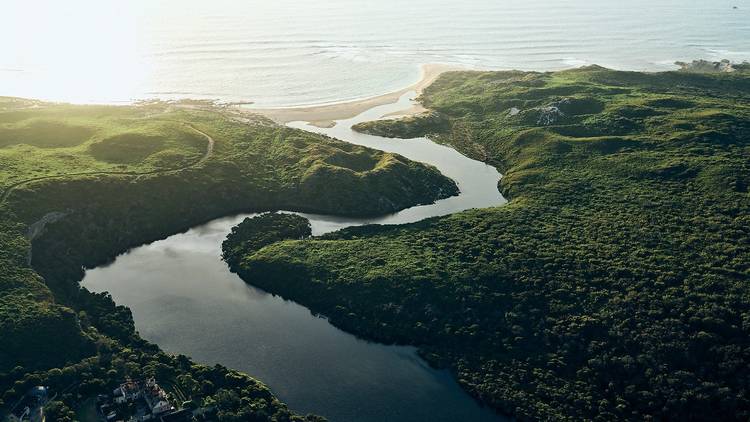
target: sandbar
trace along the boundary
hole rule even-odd
[[[319,127],[333,127],[335,121],[351,118],[376,106],[394,103],[405,93],[413,91],[418,95],[444,72],[467,69],[456,65],[436,64],[426,64],[421,66],[422,76],[417,83],[396,91],[373,97],[327,105],[278,108],[244,108],[243,111],[264,115],[278,123],[285,124],[294,121],[304,121]],[[426,110],[420,105],[416,105],[412,108],[391,115],[403,116],[421,113]]]

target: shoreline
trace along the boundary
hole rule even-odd
[[[282,125],[295,121],[302,121],[307,122],[311,125],[323,128],[329,128],[335,125],[335,121],[351,118],[374,107],[395,102],[405,93],[414,91],[418,97],[426,87],[430,85],[441,75],[446,72],[461,70],[469,70],[469,68],[455,65],[439,64],[423,64],[421,68],[421,79],[415,83],[399,90],[372,97],[338,103],[295,107],[263,108],[237,107],[237,109],[243,112],[262,115]],[[389,117],[413,115],[426,111],[421,105],[415,104],[412,108],[388,115]]]

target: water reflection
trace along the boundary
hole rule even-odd
[[[298,412],[322,414],[334,422],[353,421],[497,421],[499,417],[470,398],[447,372],[429,368],[412,347],[382,345],[361,340],[334,327],[325,319],[312,315],[307,308],[247,285],[229,270],[220,257],[222,241],[232,228],[250,214],[219,219],[157,242],[137,248],[117,258],[112,264],[87,271],[82,284],[93,291],[109,291],[117,303],[131,307],[139,334],[170,352],[186,354],[201,362],[217,363],[249,373],[268,384],[279,397]],[[305,214],[310,219],[315,235],[349,226],[373,223],[404,223],[469,208],[501,205],[505,201],[495,188],[500,176],[494,168],[467,158],[447,147],[434,144],[427,139],[395,140],[353,133],[349,128],[355,122],[374,118],[410,106],[410,95],[406,95],[396,104],[376,108],[354,119],[340,122],[334,128],[317,130],[350,142],[399,153],[407,157],[432,164],[459,183],[461,195],[430,205],[411,208],[392,215],[369,219],[355,219]]]

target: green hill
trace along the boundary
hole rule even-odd
[[[331,318],[332,323],[370,339],[417,345],[428,361],[451,369],[463,387],[484,402],[521,420],[746,420],[750,415],[750,135],[750,77],[745,73],[708,74],[677,72],[645,74],[592,67],[554,73],[512,72],[456,72],[445,74],[424,92],[420,100],[433,113],[404,121],[384,121],[359,125],[358,130],[404,137],[427,134],[497,168],[505,175],[498,186],[511,203],[501,208],[474,210],[403,226],[353,228],[310,240],[285,240],[248,253],[231,264],[248,282],[297,301]]]
[[[456,184],[433,168],[400,157],[349,144],[323,136],[279,126],[263,118],[243,116],[228,109],[179,107],[164,103],[125,107],[59,105],[4,97],[0,101],[0,339],[0,409],[9,409],[33,385],[48,385],[59,394],[58,415],[65,415],[92,396],[110,391],[126,377],[156,376],[186,392],[195,403],[207,407],[211,420],[300,420],[260,382],[222,367],[206,368],[183,357],[170,357],[137,336],[129,309],[114,304],[110,297],[78,288],[84,269],[106,263],[129,248],[174,234],[211,219],[239,212],[285,209],[360,216],[387,213],[457,193]]]

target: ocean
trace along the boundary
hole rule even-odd
[[[456,64],[479,69],[554,70],[593,64],[619,69],[655,71],[673,69],[675,60],[750,60],[750,0],[598,0],[453,0],[253,0],[239,1],[217,0],[134,0],[126,2],[91,0],[5,0],[0,23],[0,95],[29,97],[68,102],[116,103],[149,98],[172,99],[186,98],[255,103],[259,108],[329,103],[373,96],[408,86],[420,77],[419,65],[426,63]]]
[[[81,103],[125,103],[140,99],[208,99],[229,102],[251,102],[259,108],[330,103],[367,97],[401,89],[420,78],[420,64],[443,63],[481,69],[559,70],[593,63],[613,68],[652,71],[674,69],[676,60],[711,59],[750,60],[750,0],[673,1],[489,0],[446,1],[346,0],[208,0],[52,1],[6,0],[0,19],[0,94]],[[383,345],[362,340],[340,330],[302,306],[249,286],[230,271],[220,257],[220,243],[243,215],[213,221],[121,255],[114,262],[87,271],[82,284],[94,291],[110,291],[117,303],[131,307],[140,334],[169,352],[188,354],[200,362],[223,364],[258,377],[295,411],[320,413],[335,421],[505,421],[467,396],[447,371],[435,371],[419,358],[413,347]],[[497,190],[498,171],[426,139],[403,142],[353,133],[350,125],[411,106],[409,92],[399,100],[404,104],[385,105],[327,129],[298,126],[362,145],[381,148],[432,164],[459,183],[463,195],[374,220],[344,219],[333,216],[309,216],[317,234],[354,224],[407,222],[475,207],[497,206],[505,202]]]
[[[600,0],[595,2],[580,0],[411,0],[262,0],[240,1],[219,0],[111,1],[77,0],[6,0],[0,20],[0,95],[40,98],[55,101],[113,103],[152,98],[169,99],[189,98],[252,103],[260,107],[307,105],[358,99],[400,89],[418,80],[420,63],[448,63],[479,69],[557,70],[594,63],[617,69],[654,71],[672,69],[676,60],[711,59],[750,60],[750,0]]]

